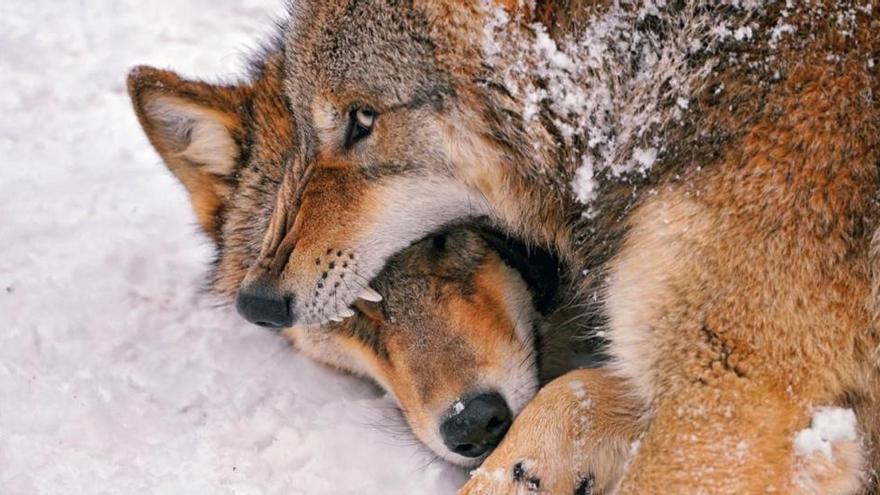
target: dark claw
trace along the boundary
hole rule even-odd
[[[594,476],[591,474],[586,477],[582,479],[574,495],[591,495],[593,487],[595,483]]]

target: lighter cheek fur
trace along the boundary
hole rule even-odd
[[[482,287],[481,291],[486,294],[497,293],[497,298],[491,302],[500,309],[498,316],[493,316],[490,324],[502,325],[500,333],[503,339],[503,343],[493,346],[498,357],[495,366],[485,372],[487,384],[494,386],[500,391],[514,415],[518,414],[534,396],[538,388],[538,380],[532,332],[532,324],[538,317],[532,307],[531,296],[525,284],[516,272],[498,260],[494,260],[498,270],[484,271],[476,278]],[[513,328],[512,334],[506,329]]]

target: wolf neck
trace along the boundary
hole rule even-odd
[[[483,119],[503,150],[497,169],[503,171],[503,182],[489,172],[481,189],[498,208],[499,217],[516,232],[538,232],[536,241],[555,247],[581,271],[601,267],[624,232],[619,220],[660,178],[669,176],[674,163],[666,158],[675,143],[666,143],[670,129],[681,127],[696,106],[693,96],[717,67],[724,45],[750,35],[756,13],[749,7],[733,7],[722,12],[686,4],[679,8],[657,8],[653,2],[589,2],[593,7],[579,6],[577,20],[550,27],[502,9],[488,9],[484,21],[485,79],[490,82],[482,86]],[[536,19],[574,18],[571,13],[552,10],[565,8],[566,2],[545,2]],[[522,205],[542,205],[535,211],[524,211]]]

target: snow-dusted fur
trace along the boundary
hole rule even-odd
[[[562,164],[572,181],[573,193],[579,202],[588,205],[597,197],[599,177],[621,178],[630,174],[645,174],[669,145],[663,138],[663,131],[680,121],[694,94],[698,92],[719,61],[719,47],[731,41],[748,41],[752,38],[751,15],[757,4],[732,4],[728,15],[720,20],[716,11],[687,2],[679,9],[666,8],[665,2],[616,2],[603,10],[596,6],[596,16],[574,33],[565,33],[554,39],[544,24],[530,20],[530,9],[511,12],[487,0],[482,3],[487,12],[484,54],[497,78],[522,106],[520,110],[528,134],[542,153],[550,154],[559,143],[547,141],[545,124],[550,123],[568,151]]]
[[[851,493],[857,491],[864,480],[859,477],[841,476],[841,473],[860,469],[864,461],[857,431],[857,419],[852,409],[833,408],[820,408],[813,414],[811,426],[797,433],[794,440],[796,460],[795,477],[795,484],[799,493],[820,495],[826,493]]]
[[[603,299],[595,309],[604,316],[614,371],[628,379],[653,421],[620,489],[625,493],[643,493],[657,486],[686,493],[701,487],[715,493],[779,490],[795,493],[855,493],[863,483],[873,486],[878,430],[870,409],[877,406],[876,333],[870,320],[868,231],[876,227],[876,212],[871,207],[876,186],[877,135],[876,12],[871,5],[827,2],[818,5],[730,3],[726,6],[662,5],[651,2],[619,2],[595,9],[592,19],[565,33],[531,21],[542,9],[541,4],[489,6],[483,50],[506,93],[497,100],[521,116],[530,147],[543,152],[528,164],[532,175],[568,179],[583,223],[573,228],[576,262],[583,262],[585,300]],[[795,425],[804,425],[813,406],[855,402],[863,440],[840,440],[832,463],[794,453]],[[497,200],[506,222],[516,230],[543,234],[548,227],[521,220],[522,213]],[[819,308],[839,299],[847,309],[814,313],[782,309],[808,299]],[[823,191],[824,203],[804,204],[800,182]],[[857,355],[839,354],[834,348],[854,338]],[[829,251],[827,228],[845,240]],[[756,424],[777,436],[749,438]],[[812,285],[838,285],[838,292],[811,291]],[[838,263],[836,253],[846,252],[860,261]],[[535,189],[524,185],[516,194],[535,199]],[[850,390],[833,386],[839,380],[857,387],[854,400]],[[763,418],[744,412],[748,408],[764,409]],[[788,266],[793,256],[812,265]],[[790,398],[778,401],[779,386]],[[750,396],[753,406],[743,405],[742,396]],[[869,228],[853,227],[847,217]],[[841,179],[841,168],[854,179]]]

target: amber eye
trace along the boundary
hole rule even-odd
[[[345,146],[348,150],[357,143],[370,135],[376,120],[377,116],[376,112],[368,108],[355,108],[350,111],[349,122],[345,140]]]

